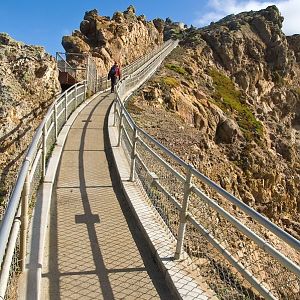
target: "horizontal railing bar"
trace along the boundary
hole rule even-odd
[[[278,261],[289,270],[295,274],[300,278],[300,267],[298,266],[288,258],[281,253],[268,243],[255,233],[253,232],[246,226],[234,217],[231,215],[214,201],[207,196],[201,191],[197,188],[193,186],[192,191],[206,203],[221,215],[233,225],[250,239],[254,241],[259,247],[268,253],[274,258]]]
[[[69,100],[67,103],[67,107],[68,107],[75,101],[75,97],[74,96],[70,99]]]
[[[203,182],[223,196],[232,203],[241,209],[245,213],[250,216],[272,232],[292,247],[298,251],[300,251],[300,242],[275,224],[259,213],[228,192],[211,180],[194,168],[193,167],[192,173]]]
[[[32,168],[32,172],[30,172],[30,179],[33,180],[34,172],[36,170],[41,153],[41,149],[38,149],[41,142],[42,135],[44,126],[49,125],[48,132],[50,132],[53,128],[53,122],[47,124],[53,116],[53,112],[54,104],[60,112],[57,117],[57,120],[65,111],[63,107],[65,99],[71,91],[72,98],[69,103],[73,102],[74,94],[74,87],[77,87],[77,97],[85,97],[85,87],[88,83],[84,80],[78,83],[77,83],[69,88],[58,96],[49,108],[43,120],[37,129],[30,145],[28,148],[26,158],[23,162],[17,178],[16,184],[13,190],[5,213],[2,222],[1,220],[0,237],[0,264],[2,263],[9,237],[17,207],[19,206],[21,194],[24,184],[26,175],[30,168]],[[132,71],[137,70],[144,62],[144,60],[139,59],[132,65],[127,67]],[[59,54],[62,60],[61,61],[65,66],[67,70],[77,70],[81,69],[84,70],[87,68],[74,68]],[[99,81],[108,91],[108,82],[105,75]],[[157,49],[157,53],[166,46],[162,46]],[[149,60],[152,56],[145,55],[145,59]],[[132,146],[131,142],[128,136],[127,137],[129,142]],[[131,125],[130,120],[127,124]],[[71,55],[76,53],[67,53]],[[60,126],[60,131],[62,127]]]
[[[123,131],[128,143],[129,143],[130,147],[132,148],[133,145],[129,136],[124,126],[123,128],[124,130]]]
[[[5,258],[2,267],[0,275],[0,298],[5,299],[5,293],[6,291],[10,273],[11,265],[13,258],[15,247],[15,246],[18,236],[20,230],[21,222],[19,219],[15,219],[13,223],[10,238],[8,243]]]
[[[17,210],[19,206],[19,202],[23,188],[24,182],[31,163],[29,159],[30,158],[26,158],[22,165],[22,169],[21,169],[17,179],[17,182],[14,188],[9,202],[2,220],[0,230],[0,266],[1,266],[4,258],[5,252],[9,238],[11,230]]]
[[[31,143],[28,148],[17,178],[16,183],[11,194],[5,213],[2,220],[0,224],[0,266],[2,264],[10,234],[10,233],[20,200],[27,172],[28,172],[33,160],[36,154],[38,145],[39,145],[43,130],[43,128],[48,121],[51,115],[55,105],[57,105],[57,101],[71,89],[76,86],[86,83],[83,81],[71,87],[61,95],[50,105],[44,118],[37,129],[34,135]]]
[[[138,143],[156,159],[158,155],[159,168],[164,164],[165,160],[172,160],[170,164],[170,169],[173,170],[173,164],[177,168],[176,163],[180,164],[178,170],[182,167],[186,168],[188,165],[179,157],[164,146],[158,141],[136,125],[133,119],[126,109],[124,104],[130,97],[133,91],[137,89],[144,81],[155,72],[156,68],[166,55],[162,50],[157,57],[157,59],[154,58],[155,55],[144,64],[143,68],[139,68],[133,71],[131,69],[131,75],[127,77],[125,81],[117,84],[117,103],[115,111],[115,120],[119,113],[118,108],[122,109],[128,125],[131,123],[138,134]],[[202,196],[210,200],[210,206],[227,220],[242,233],[246,236],[260,248],[266,252],[285,268],[294,274],[299,277],[299,266],[277,250],[265,240],[246,226],[211,199],[204,194]],[[275,299],[275,296],[268,291],[263,282],[258,282],[257,279],[227,251],[227,259],[236,270],[241,273],[256,290],[267,299]],[[289,235],[294,241],[294,248],[298,250],[298,241],[280,228],[282,236],[278,235],[276,229],[276,225],[267,219],[268,223],[275,227],[275,231],[270,230],[260,218],[265,218],[253,210],[259,217],[256,219],[252,217],[251,212],[249,215],[266,229],[268,229],[292,247]],[[170,200],[172,196],[165,186],[159,182],[158,178],[154,178],[153,184]],[[219,186],[212,182],[217,188],[211,185],[201,178],[198,177],[199,173],[203,176],[200,172],[191,167],[191,175],[205,183],[218,192]],[[148,174],[140,175],[145,177],[150,176],[152,172],[147,168],[140,157],[141,154],[137,153],[135,156]],[[218,193],[230,201],[226,196],[229,195],[241,203],[241,201],[224,190],[226,194]],[[218,250],[218,245],[223,252],[227,250],[215,241],[214,247]],[[198,189],[192,185],[191,191],[195,191],[197,198],[200,195],[196,193]],[[186,174],[183,176],[179,175],[184,183]],[[189,211],[187,218],[192,217]],[[249,208],[247,205],[242,202],[243,206]],[[142,185],[148,185],[147,180]],[[213,205],[218,206],[218,208],[212,207]],[[249,212],[244,210],[240,207],[243,212]],[[155,174],[155,165],[153,170]],[[174,196],[172,200],[176,200]],[[168,49],[173,49],[173,46]],[[205,201],[202,197],[199,198]],[[173,177],[173,172],[171,171]]]
[[[127,123],[132,130],[134,130],[134,126],[135,128],[134,123],[133,125],[130,119],[129,119],[126,111],[123,111],[124,116]]]
[[[274,300],[278,299],[273,295],[263,286],[261,284],[249,271],[232,256],[230,252],[223,247],[219,242],[215,240],[213,236],[200,224],[190,215],[189,216],[188,214],[187,219],[200,233],[218,252],[222,254],[229,263],[240,272],[251,285],[266,299]]]
[[[64,108],[58,113],[57,118],[58,119],[59,119],[61,115],[65,112],[65,108]]]
[[[170,164],[169,164],[162,158],[153,150],[145,143],[143,141],[140,137],[138,137],[138,141],[140,141],[140,145],[149,152],[150,152],[152,156],[158,160],[159,162],[163,164],[165,168],[169,170],[179,181],[184,182],[185,182],[185,177],[183,176],[175,170],[174,170]]]
[[[185,177],[183,176],[175,170],[174,170],[170,164],[169,164],[162,158],[153,150],[139,137],[138,138],[139,142],[140,140],[140,145],[144,147],[144,149],[151,153],[152,155],[153,156],[161,163],[176,177],[182,182],[185,182]]]
[[[150,176],[151,171],[150,171],[141,158],[137,152],[136,157],[136,158],[140,164],[141,164],[143,168],[146,172]]]
[[[36,170],[37,166],[42,154],[42,150],[41,148],[37,151],[37,155],[36,153],[35,158],[30,169],[29,177],[29,181],[32,182],[32,179]]]

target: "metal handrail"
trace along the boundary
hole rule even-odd
[[[28,176],[32,178],[35,169],[31,170],[31,168],[36,166],[36,159],[38,155],[41,143],[43,144],[43,139],[47,139],[48,134],[53,126],[52,117],[57,106],[61,105],[62,101],[67,101],[67,97],[68,93],[72,92],[79,87],[84,86],[84,90],[86,87],[86,82],[82,81],[71,87],[56,98],[54,102],[50,106],[43,120],[38,127],[30,145],[29,146],[22,165],[18,174],[16,182],[11,194],[6,210],[0,225],[0,259],[1,273],[0,279],[1,287],[0,292],[0,297],[4,297],[6,290],[9,268],[6,266],[10,266],[12,258],[13,252],[11,249],[15,249],[16,245],[16,234],[18,234],[21,220],[21,226],[23,230],[27,231],[27,212],[20,211],[21,205],[21,200],[24,195],[29,196],[29,191],[24,191],[26,181]],[[25,236],[21,237],[21,255],[26,254],[26,244],[25,246],[27,232],[25,232]],[[43,152],[43,175],[45,173],[47,149],[46,145],[43,145],[42,154]],[[75,95],[74,99],[70,99],[68,103],[66,103],[65,108],[66,109],[75,98],[81,97],[85,100],[86,95],[85,91],[79,95]],[[25,261],[25,257],[21,257],[21,270],[23,270]],[[46,126],[50,120],[51,124],[47,131]],[[68,121],[66,117],[65,122]],[[10,249],[8,253],[6,252]]]
[[[300,282],[300,269],[299,265],[275,248],[268,242],[234,217],[223,208],[214,200],[211,199],[198,188],[190,183],[187,183],[188,177],[194,176],[196,180],[204,183],[219,195],[223,197],[242,211],[254,220],[261,226],[271,232],[278,238],[297,251],[300,251],[300,241],[296,239],[265,217],[225,190],[193,167],[189,165],[142,129],[138,127],[126,109],[124,104],[128,99],[133,91],[137,89],[149,76],[153,74],[160,64],[164,51],[162,51],[156,57],[149,61],[130,75],[123,81],[117,84],[116,90],[117,94],[115,102],[114,119],[119,119],[119,145],[123,139],[128,140],[127,145],[123,143],[124,151],[129,153],[131,168],[131,173],[135,171],[135,160],[138,159],[143,167],[150,177],[154,176],[143,161],[142,155],[135,149],[137,141],[159,164],[169,171],[169,173],[181,182],[185,184],[184,193],[185,195],[183,203],[179,203],[168,191],[166,187],[155,177],[151,185],[159,189],[174,206],[179,210],[181,215],[176,252],[174,256],[180,259],[183,248],[183,241],[185,237],[185,225],[187,221],[194,225],[207,239],[209,243],[227,259],[248,281],[261,295],[267,299],[276,299],[276,296],[272,294],[270,290],[242,265],[207,231],[196,220],[188,209],[189,194],[193,193],[211,208],[223,217],[241,232],[251,240],[261,249],[268,254],[298,278],[299,286]],[[161,153],[169,159],[177,164],[190,175],[184,176],[163,159],[159,153]],[[129,127],[130,131],[139,135],[135,138],[126,131],[126,125],[124,128],[124,121]],[[129,178],[135,178],[135,175],[131,174]],[[151,145],[155,145],[155,150]],[[118,124],[115,120],[114,124]]]
[[[25,267],[26,244],[28,213],[28,207],[30,184],[33,180],[34,174],[38,168],[39,162],[39,158],[42,157],[42,177],[45,176],[46,168],[47,154],[51,147],[47,147],[47,140],[50,136],[50,132],[54,131],[54,140],[52,146],[56,141],[59,133],[71,114],[71,110],[70,106],[75,102],[74,109],[82,103],[86,99],[89,86],[95,85],[95,92],[104,91],[108,90],[108,81],[106,76],[97,79],[97,73],[90,76],[91,80],[96,80],[94,84],[85,80],[74,85],[58,96],[49,108],[43,120],[39,126],[26,153],[25,158],[18,174],[16,182],[9,199],[8,205],[0,224],[0,299],[5,297],[13,256],[16,248],[17,239],[20,230],[22,231],[20,256],[21,264],[21,272]],[[136,71],[140,66],[155,55],[171,42],[167,42],[166,44],[159,47],[149,54],[144,55],[125,68],[125,77],[132,72]],[[63,119],[63,123],[58,126],[59,119]],[[57,111],[60,107],[60,112]]]
[[[192,166],[192,173],[198,178],[212,188],[217,192],[223,196],[233,204],[240,208],[243,211],[257,221],[262,225],[278,236],[284,241],[296,250],[300,252],[300,241],[295,238],[261,214],[225,190],[196,169]],[[121,104],[124,109],[124,114],[133,125],[133,128],[136,128],[136,130],[144,135],[148,140],[154,144],[161,150],[183,167],[187,167],[187,163],[163,145],[144,130],[138,127],[128,112],[125,108],[123,104]],[[173,170],[175,175],[176,171]]]

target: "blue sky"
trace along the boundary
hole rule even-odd
[[[134,0],[129,1],[125,0],[120,1],[104,0],[87,0],[59,1],[55,0],[49,1],[23,0],[2,0],[0,3],[0,32],[8,32],[14,39],[30,44],[44,46],[48,52],[54,55],[56,51],[63,51],[61,44],[61,39],[63,35],[71,34],[72,30],[79,28],[80,23],[83,19],[85,11],[96,8],[100,15],[112,16],[115,11],[123,11],[131,4],[135,6],[137,15],[144,14],[149,21],[157,17],[164,18],[169,17],[175,21],[181,21],[189,25],[192,24],[199,27],[209,24],[211,21],[215,21],[229,14],[249,10],[258,10],[273,4],[277,5],[285,18],[283,31],[288,34],[300,33],[300,26],[298,22],[298,16],[300,9],[300,0],[283,0],[271,1],[249,0],[182,0],[178,1],[162,0]]]

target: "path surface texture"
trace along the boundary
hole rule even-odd
[[[82,110],[71,127],[64,149],[58,170],[56,186],[52,202],[49,232],[48,250],[45,256],[46,266],[42,272],[42,299],[173,299],[166,285],[162,274],[154,262],[147,244],[134,219],[123,195],[114,168],[107,136],[107,111],[113,100],[113,94],[104,93],[98,96]]]

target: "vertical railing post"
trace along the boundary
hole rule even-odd
[[[46,172],[46,164],[47,148],[47,133],[46,124],[45,122],[43,129],[43,135],[42,152],[42,178],[44,179]]]
[[[67,91],[65,94],[64,104],[65,114],[65,122],[66,122],[68,118],[67,111]]]
[[[180,259],[183,251],[183,247],[185,231],[186,227],[186,220],[188,211],[189,197],[191,189],[192,170],[192,166],[188,164],[187,171],[186,180],[184,186],[184,193],[182,206],[180,214],[180,223],[178,233],[176,249],[174,257],[176,259]]]
[[[87,81],[85,81],[84,86],[84,100],[88,99],[87,98]]]
[[[96,69],[96,74],[95,87],[95,93],[98,92],[98,74]]]
[[[137,129],[136,126],[134,126],[133,139],[132,147],[131,158],[130,179],[131,182],[135,181],[135,172],[136,154],[136,147],[138,139]]]
[[[89,57],[87,54],[86,67],[86,93],[89,92],[90,92],[90,73],[89,75],[90,69],[90,62]],[[88,96],[85,96],[85,100],[87,97]]]
[[[25,181],[22,192],[21,214],[21,222],[20,243],[20,251],[19,256],[20,262],[21,272],[25,271],[27,246],[27,241],[28,221],[28,209],[29,203],[30,183],[30,177],[29,179],[30,167],[26,175]]]
[[[119,127],[119,131],[118,142],[117,146],[118,148],[121,144],[122,133],[123,127],[123,115],[124,117],[123,108],[122,106],[120,109],[120,114]]]
[[[75,109],[76,109],[78,105],[77,94],[77,85],[76,83],[74,88],[75,94]]]
[[[57,112],[57,105],[55,101],[54,106],[54,124],[55,138],[55,142],[57,141],[58,131],[58,127]]]
[[[114,104],[114,119],[113,126],[115,127],[116,126],[117,118],[117,107],[118,97],[117,99],[118,95],[115,99]]]

